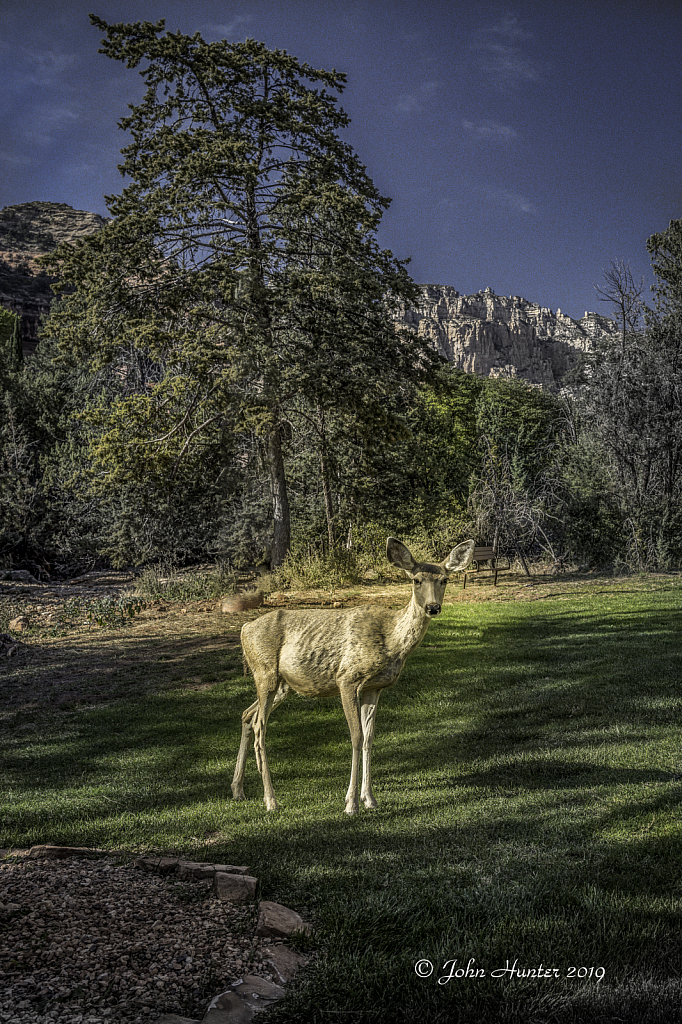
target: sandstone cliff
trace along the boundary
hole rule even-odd
[[[517,296],[499,297],[489,288],[474,295],[462,295],[450,286],[424,285],[417,309],[403,311],[402,321],[427,339],[444,356],[464,371],[485,376],[516,376],[543,387],[556,388],[567,370],[574,365],[581,351],[588,351],[597,337],[618,337],[618,326],[608,318],[588,312],[578,321]],[[72,242],[99,230],[107,220],[94,213],[78,211],[63,203],[30,202],[0,209],[0,304],[21,316],[24,351],[28,355],[35,350],[40,317],[48,311],[52,295],[49,277],[37,266],[36,257],[53,249],[62,241]]]
[[[61,242],[72,242],[99,230],[106,222],[105,218],[93,213],[75,210],[66,204],[35,201],[0,209],[0,304],[11,311],[20,315],[24,354],[30,354],[35,350],[40,317],[48,312],[53,293],[50,287],[51,278],[36,264],[37,257],[52,250]]]
[[[591,349],[595,340],[600,337],[617,338],[619,332],[615,321],[589,311],[579,321],[516,296],[500,297],[489,288],[474,295],[462,295],[450,286],[423,285],[421,300],[416,310],[403,310],[402,321],[423,336],[446,358],[465,371],[485,376],[513,376],[550,388],[556,388],[567,370],[576,363],[580,353]]]

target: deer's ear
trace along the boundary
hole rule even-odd
[[[475,540],[469,540],[460,544],[450,552],[450,554],[443,564],[445,571],[449,573],[453,573],[465,569],[470,563],[472,559],[475,546]]]
[[[407,547],[402,542],[390,536],[387,541],[387,558],[390,563],[406,571],[409,575],[413,575],[417,567],[417,564]]]

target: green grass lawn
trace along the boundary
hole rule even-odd
[[[20,700],[5,714],[0,846],[43,842],[180,853],[202,859],[248,864],[261,881],[261,895],[299,909],[315,921],[315,957],[296,988],[268,1016],[272,1021],[456,1022],[682,1021],[682,748],[682,583],[676,576],[635,585],[606,579],[575,587],[563,580],[540,591],[467,587],[432,625],[421,648],[409,660],[399,683],[379,701],[372,779],[380,808],[349,818],[342,812],[352,753],[340,702],[290,697],[270,718],[267,750],[280,810],[268,815],[252,753],[246,772],[246,803],[231,802],[229,785],[239,742],[241,712],[253,698],[252,680],[242,678],[238,650],[192,644],[174,654],[168,644],[143,643],[117,667],[116,650],[97,669],[66,650],[49,671],[80,675],[81,696],[56,706]],[[19,691],[39,660],[11,676]],[[103,630],[98,642],[106,655],[109,634]]]

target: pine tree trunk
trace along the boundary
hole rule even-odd
[[[274,525],[271,561],[271,567],[275,568],[283,562],[290,549],[290,513],[281,443],[280,425],[276,424],[267,436],[266,453],[273,507],[273,517]]]
[[[320,456],[322,480],[327,523],[329,546],[330,552],[334,551],[336,547],[333,501],[328,472],[328,466],[325,454],[321,452]]]
[[[333,499],[329,476],[329,465],[327,456],[325,422],[323,409],[318,403],[317,412],[321,439],[320,452],[320,465],[328,533],[329,547],[330,553],[334,552],[336,545]]]

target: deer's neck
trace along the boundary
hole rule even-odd
[[[398,615],[395,625],[393,637],[397,653],[404,658],[420,644],[428,629],[431,618],[417,603],[413,594],[410,602]]]

